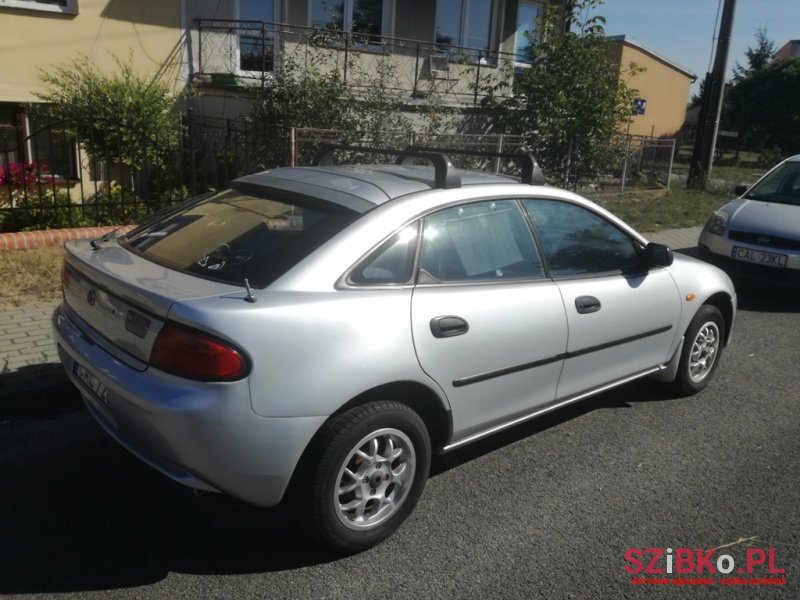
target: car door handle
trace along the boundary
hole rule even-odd
[[[575,299],[575,305],[579,314],[587,314],[596,312],[601,309],[601,302],[596,297],[590,296],[581,296]]]
[[[469,326],[466,320],[456,316],[441,316],[431,319],[430,324],[430,328],[434,337],[439,338],[451,337],[465,334],[469,330]]]

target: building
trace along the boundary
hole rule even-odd
[[[800,57],[800,39],[796,40],[790,40],[779,49],[773,56],[773,60],[795,58]]]
[[[697,78],[693,73],[658,54],[640,42],[626,35],[612,37],[614,57],[620,69],[620,76],[627,79],[628,85],[638,91],[638,98],[635,105],[635,115],[631,118],[628,132],[633,135],[653,137],[669,136],[675,134],[684,122],[690,86]],[[628,77],[628,68],[631,63],[643,70]]]

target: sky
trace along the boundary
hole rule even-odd
[[[699,82],[711,68],[718,30],[715,26],[718,8],[721,16],[722,0],[606,0],[594,12],[606,18],[605,31],[607,35],[626,35],[636,40],[659,55],[697,75],[699,81],[692,85],[691,93],[697,93]],[[737,60],[742,66],[747,66],[745,51],[756,44],[755,35],[759,28],[766,28],[767,37],[775,43],[776,50],[792,39],[800,39],[800,0],[737,0],[734,16],[734,25],[727,65],[728,77]]]

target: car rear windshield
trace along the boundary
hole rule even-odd
[[[156,263],[178,270],[222,282],[241,286],[246,278],[252,287],[265,288],[357,218],[357,214],[327,203],[257,197],[233,190],[227,190],[132,232],[123,243],[126,247]]]

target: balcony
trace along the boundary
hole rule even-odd
[[[362,33],[304,27],[260,21],[198,19],[199,63],[197,79],[218,85],[243,87],[267,85],[275,69],[290,64],[300,68],[313,67],[324,73],[337,72],[342,81],[355,88],[367,89],[380,79],[384,87],[410,103],[421,102],[436,97],[448,104],[465,106],[479,104],[482,88],[508,77],[520,60],[513,54],[474,48],[460,47],[408,39],[378,36]]]

